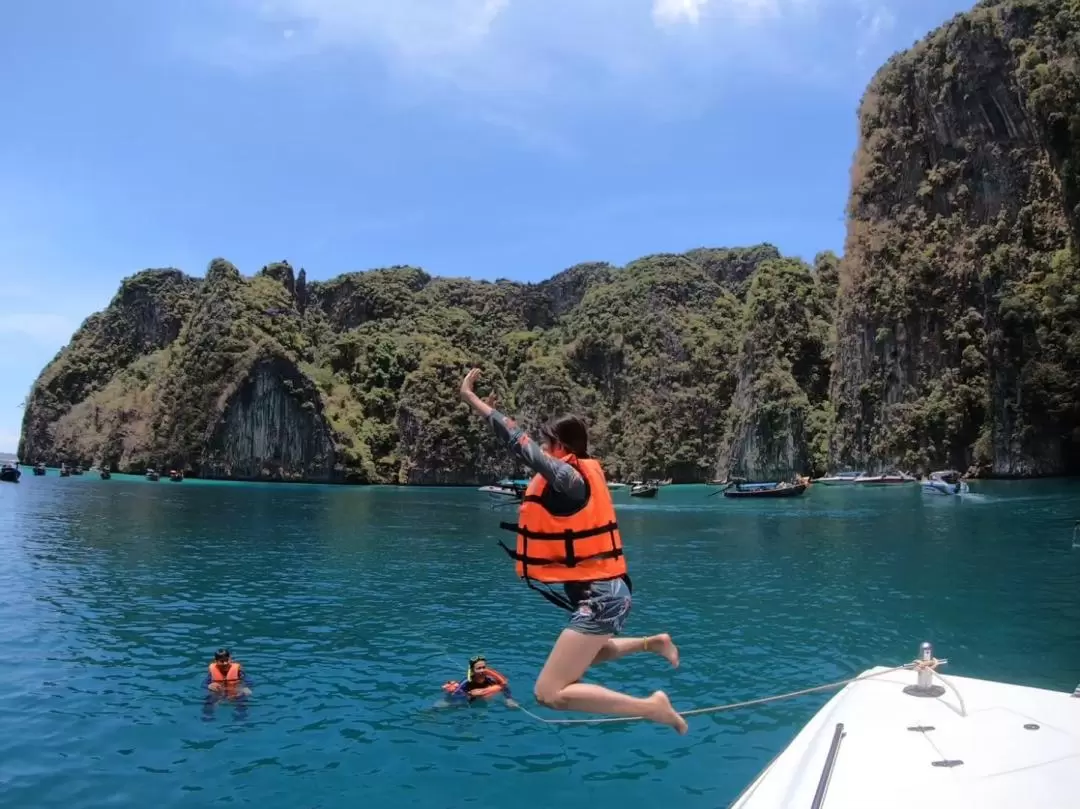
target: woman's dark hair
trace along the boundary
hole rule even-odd
[[[539,433],[542,439],[549,443],[558,443],[579,458],[588,458],[588,437],[586,425],[583,420],[576,416],[563,416],[549,422],[541,427]]]

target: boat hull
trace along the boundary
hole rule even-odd
[[[924,493],[944,496],[956,496],[969,493],[969,489],[966,483],[950,484],[943,481],[927,481],[922,484],[922,490]]]
[[[724,490],[723,495],[728,498],[788,498],[800,496],[807,490],[808,484],[801,483],[793,486],[777,487],[771,484],[769,488],[745,488],[731,487]]]
[[[521,502],[523,492],[513,488],[498,486],[484,486],[477,490],[485,494],[493,502],[503,503],[506,502]]]
[[[1080,793],[1080,768],[1075,764],[1080,737],[1080,704],[1068,693],[963,677],[947,676],[952,689],[941,688],[924,696],[911,693],[918,674],[879,667],[863,673],[874,678],[849,685],[829,700],[731,805],[731,809],[781,809],[818,806],[827,809],[909,809],[929,799],[940,806],[1009,809],[1020,807],[1063,809],[1077,806]]]

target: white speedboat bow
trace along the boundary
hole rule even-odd
[[[964,677],[941,678],[934,670],[930,644],[923,644],[920,661],[930,661],[930,667],[918,669],[873,668],[835,695],[736,800],[730,809],[907,809],[926,805],[978,809],[1074,809],[1080,805],[1080,700],[1076,694]]]

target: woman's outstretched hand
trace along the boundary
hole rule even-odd
[[[464,401],[469,402],[476,396],[474,389],[475,383],[480,374],[480,369],[474,367],[466,375],[461,384],[460,391],[460,395]]]
[[[489,416],[493,408],[491,404],[481,399],[475,392],[474,387],[476,380],[480,375],[480,369],[474,367],[467,374],[461,384],[460,391],[461,398],[476,412],[481,416],[485,418]],[[494,401],[493,395],[488,397],[489,400]]]

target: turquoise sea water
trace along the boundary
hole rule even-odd
[[[726,806],[829,696],[818,695],[760,708],[692,719],[687,737],[644,723],[555,729],[500,704],[439,709],[441,683],[462,676],[468,655],[482,651],[532,710],[531,685],[565,617],[518,582],[496,543],[500,513],[471,489],[374,489],[84,478],[33,477],[27,467],[21,484],[0,484],[0,723],[0,794],[4,808],[185,806],[330,807],[594,807],[698,809]],[[913,658],[920,640],[931,639],[953,672],[1071,691],[1080,679],[1080,550],[1071,547],[1073,521],[1080,517],[1080,485],[1073,482],[976,484],[968,500],[923,496],[917,488],[855,491],[814,486],[803,499],[765,503],[708,498],[704,487],[667,487],[652,503],[616,495],[636,589],[629,634],[671,631],[681,648],[683,665],[673,672],[658,657],[639,655],[596,668],[589,679],[642,694],[664,687],[679,708],[706,706],[800,688]],[[255,681],[248,707],[203,705],[205,664],[219,645],[229,645]]]

